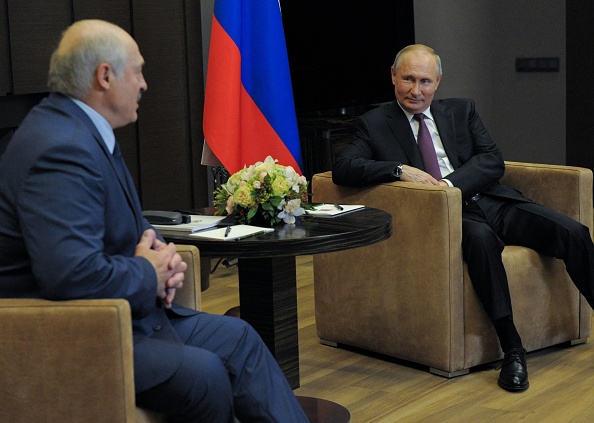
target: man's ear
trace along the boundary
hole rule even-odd
[[[102,89],[106,90],[110,88],[111,76],[111,69],[110,65],[106,63],[103,63],[98,66],[95,74],[95,78],[97,83]]]
[[[442,79],[443,74],[440,74],[439,77],[436,82],[436,86],[435,89],[437,90],[438,87]]]

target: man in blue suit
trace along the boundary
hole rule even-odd
[[[576,221],[533,202],[514,189],[499,183],[505,168],[502,154],[484,126],[472,99],[433,99],[442,77],[441,60],[432,48],[418,44],[406,47],[398,53],[391,70],[396,100],[368,112],[358,119],[356,137],[333,164],[333,181],[340,185],[361,186],[399,180],[407,182],[460,188],[464,204],[462,214],[462,250],[474,288],[493,324],[505,355],[498,381],[499,387],[512,392],[524,392],[529,386],[525,349],[514,322],[509,288],[501,254],[506,244],[526,246],[546,255],[564,259],[569,276],[590,304],[594,307],[594,246],[588,228]],[[422,146],[425,139],[430,148],[429,155]]]
[[[122,298],[129,301],[133,317],[135,385],[138,405],[167,414],[176,422],[233,422],[235,415],[240,421],[307,422],[306,417],[276,362],[255,331],[239,318],[212,315],[182,308],[173,303],[176,290],[181,288],[186,267],[173,244],[167,244],[142,216],[141,207],[130,176],[123,162],[113,130],[137,120],[138,100],[148,87],[142,75],[143,59],[133,38],[119,27],[103,21],[88,20],[77,22],[66,30],[51,59],[48,83],[52,93],[30,112],[14,135],[0,162],[0,297],[21,297],[63,300],[86,298]]]

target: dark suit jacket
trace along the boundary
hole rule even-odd
[[[468,99],[445,99],[432,101],[431,110],[447,155],[454,169],[452,173],[444,176],[462,191],[463,201],[478,193],[491,196],[522,201],[530,201],[514,189],[498,184],[505,168],[502,154],[488,133],[475,109],[474,101]],[[406,116],[394,100],[370,111],[357,119],[355,139],[345,149],[333,165],[333,181],[338,185],[363,186],[396,180],[391,174],[399,163],[412,166],[424,170],[423,162],[413,133]]]
[[[118,175],[115,162],[90,119],[73,101],[59,94],[52,94],[32,110],[14,135],[0,162],[0,297],[27,297],[63,300],[86,298],[123,298],[130,302],[133,320],[135,379],[137,391],[142,391],[167,379],[179,366],[182,346],[168,320],[166,313],[158,304],[156,296],[157,279],[154,269],[146,259],[134,256],[135,248],[144,230],[151,227],[142,216],[140,204],[129,172]],[[185,316],[196,312],[176,307],[175,312]],[[160,363],[161,373],[154,372],[152,363]],[[96,342],[102,342],[99,333]]]

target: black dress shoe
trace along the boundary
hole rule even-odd
[[[501,371],[498,380],[498,385],[505,390],[512,392],[522,392],[528,389],[529,385],[526,358],[526,350],[522,348],[520,349],[514,349],[505,354],[501,367]]]

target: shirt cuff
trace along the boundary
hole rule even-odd
[[[447,180],[449,179],[442,178],[441,180],[445,181],[448,185],[450,187],[454,187],[454,186],[451,181]]]

